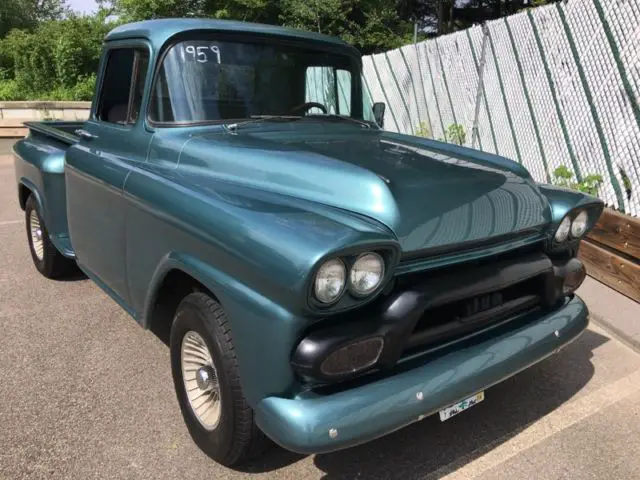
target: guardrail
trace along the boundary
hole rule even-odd
[[[610,209],[605,209],[595,228],[581,245],[579,256],[586,265],[588,274],[594,278],[634,300],[640,303],[640,220],[630,216],[622,214]]]

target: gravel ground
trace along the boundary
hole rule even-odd
[[[90,281],[80,278],[69,281],[49,281],[38,275],[28,254],[22,214],[17,204],[12,161],[0,151],[0,438],[0,479],[36,478],[49,479],[191,479],[195,478],[354,479],[491,478],[586,479],[597,478],[638,479],[640,459],[640,356],[595,325],[561,353],[487,391],[485,402],[442,424],[435,416],[366,445],[333,454],[302,457],[273,447],[263,459],[238,472],[220,467],[198,450],[187,435],[173,391],[167,347],[149,332],[144,331]]]

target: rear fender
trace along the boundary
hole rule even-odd
[[[34,196],[38,204],[39,210],[47,227],[50,237],[68,237],[68,230],[66,204],[66,193],[64,171],[66,146],[60,142],[37,135],[30,135],[15,144],[13,149],[15,160],[15,171],[17,183],[29,189]]]
[[[23,177],[18,179],[18,183],[26,188],[29,192],[29,196],[33,196],[38,208],[38,210],[43,217],[46,223],[48,216],[46,212],[45,205],[42,199],[42,195],[38,187],[33,182],[26,178]]]

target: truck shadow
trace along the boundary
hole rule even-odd
[[[315,456],[314,461],[316,467],[324,472],[323,480],[347,478],[370,479],[378,478],[389,479],[400,478],[404,480],[442,477],[483,455],[510,439],[569,400],[581,390],[593,376],[592,351],[610,339],[593,331],[588,330],[574,342],[557,354],[488,390],[485,401],[475,406],[470,410],[442,423],[436,415],[367,444],[342,451]],[[298,461],[303,457],[275,447],[258,465],[249,466],[248,472],[268,472]]]
[[[84,280],[88,280],[88,277],[79,268],[75,268],[69,275],[56,279],[57,281],[66,282],[75,282]]]

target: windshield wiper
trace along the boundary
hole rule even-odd
[[[372,124],[369,122],[351,117],[343,115],[333,114],[318,114],[314,115],[309,115],[303,118],[308,118],[322,120],[327,119],[325,120],[336,121],[334,120],[349,122],[358,124],[365,128],[371,128]]]
[[[296,121],[304,118],[300,116],[282,115],[252,115],[250,120],[248,120],[236,123],[225,125],[226,129],[231,132],[235,132],[239,128],[245,125],[255,123],[266,121],[281,122],[287,122]]]
[[[233,133],[239,128],[246,125],[261,122],[289,122],[298,121],[304,119],[348,122],[357,124],[364,128],[372,128],[372,123],[362,120],[346,116],[334,114],[316,114],[314,115],[299,116],[287,115],[252,115],[250,120],[246,120],[241,122],[224,125],[227,130]]]

